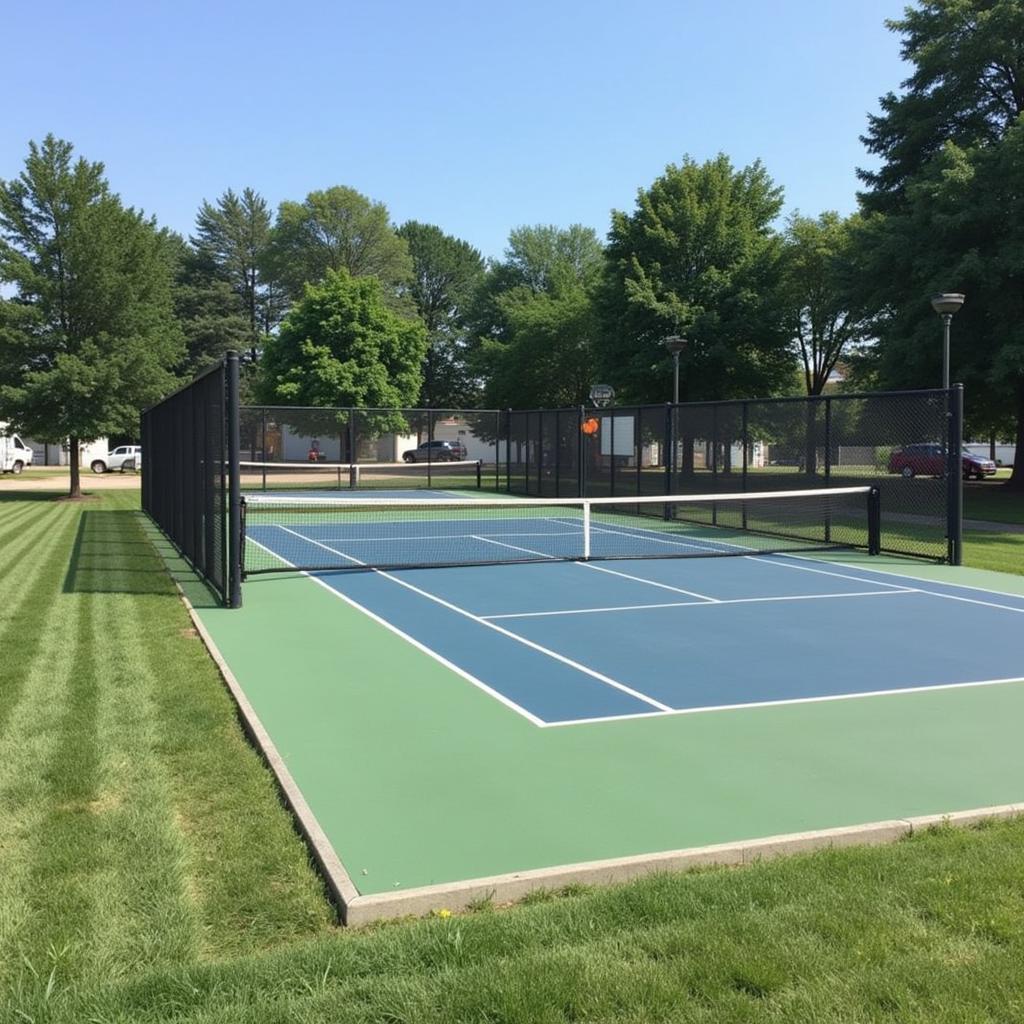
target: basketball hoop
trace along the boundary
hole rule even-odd
[[[602,408],[606,407],[614,400],[615,394],[614,388],[609,385],[601,384],[596,384],[591,387],[589,394],[590,400],[593,405],[598,408]]]

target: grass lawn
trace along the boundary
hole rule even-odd
[[[192,630],[130,490],[75,504],[7,488],[0,492],[0,873],[0,1021],[21,1022],[456,1022],[679,1021],[952,1022],[1024,1020],[1024,819],[969,830],[939,829],[889,847],[827,852],[743,868],[653,878],[613,889],[537,895],[524,905],[345,932],[339,928],[269,775],[244,738],[215,669]],[[991,551],[1018,537],[993,536]]]

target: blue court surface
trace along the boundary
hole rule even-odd
[[[620,718],[672,715],[792,702],[831,700],[935,688],[990,685],[1024,679],[1024,598],[803,555],[754,553],[730,558],[551,561],[530,564],[380,571],[311,573],[311,580],[357,607],[538,726],[564,726]],[[366,550],[430,545],[436,538],[430,521],[406,522],[390,531],[350,529],[341,537],[335,526],[296,522],[251,527],[249,541],[283,562],[300,565],[325,554],[357,564],[367,559]],[[579,528],[572,517],[548,514],[536,523],[489,518],[456,531],[460,545],[499,546],[554,559],[573,556]],[[711,550],[715,542],[734,553],[743,539],[717,540],[611,527],[617,549],[641,537],[645,547],[676,544]],[[273,577],[249,585],[274,586]]]

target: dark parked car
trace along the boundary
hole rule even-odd
[[[907,479],[918,475],[926,475],[940,477],[945,474],[946,454],[943,446],[935,444],[913,444],[894,451],[890,456],[888,469],[890,473],[898,473]],[[980,480],[997,472],[996,463],[965,451],[962,455],[962,471],[964,479],[974,477]]]
[[[434,440],[421,443],[417,448],[405,451],[401,457],[406,463],[418,462],[426,462],[459,461],[467,458],[467,448],[460,442],[456,441]]]

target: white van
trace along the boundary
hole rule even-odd
[[[0,432],[0,472],[19,474],[24,468],[32,465],[34,453],[32,449],[25,444],[17,434],[6,435]]]

